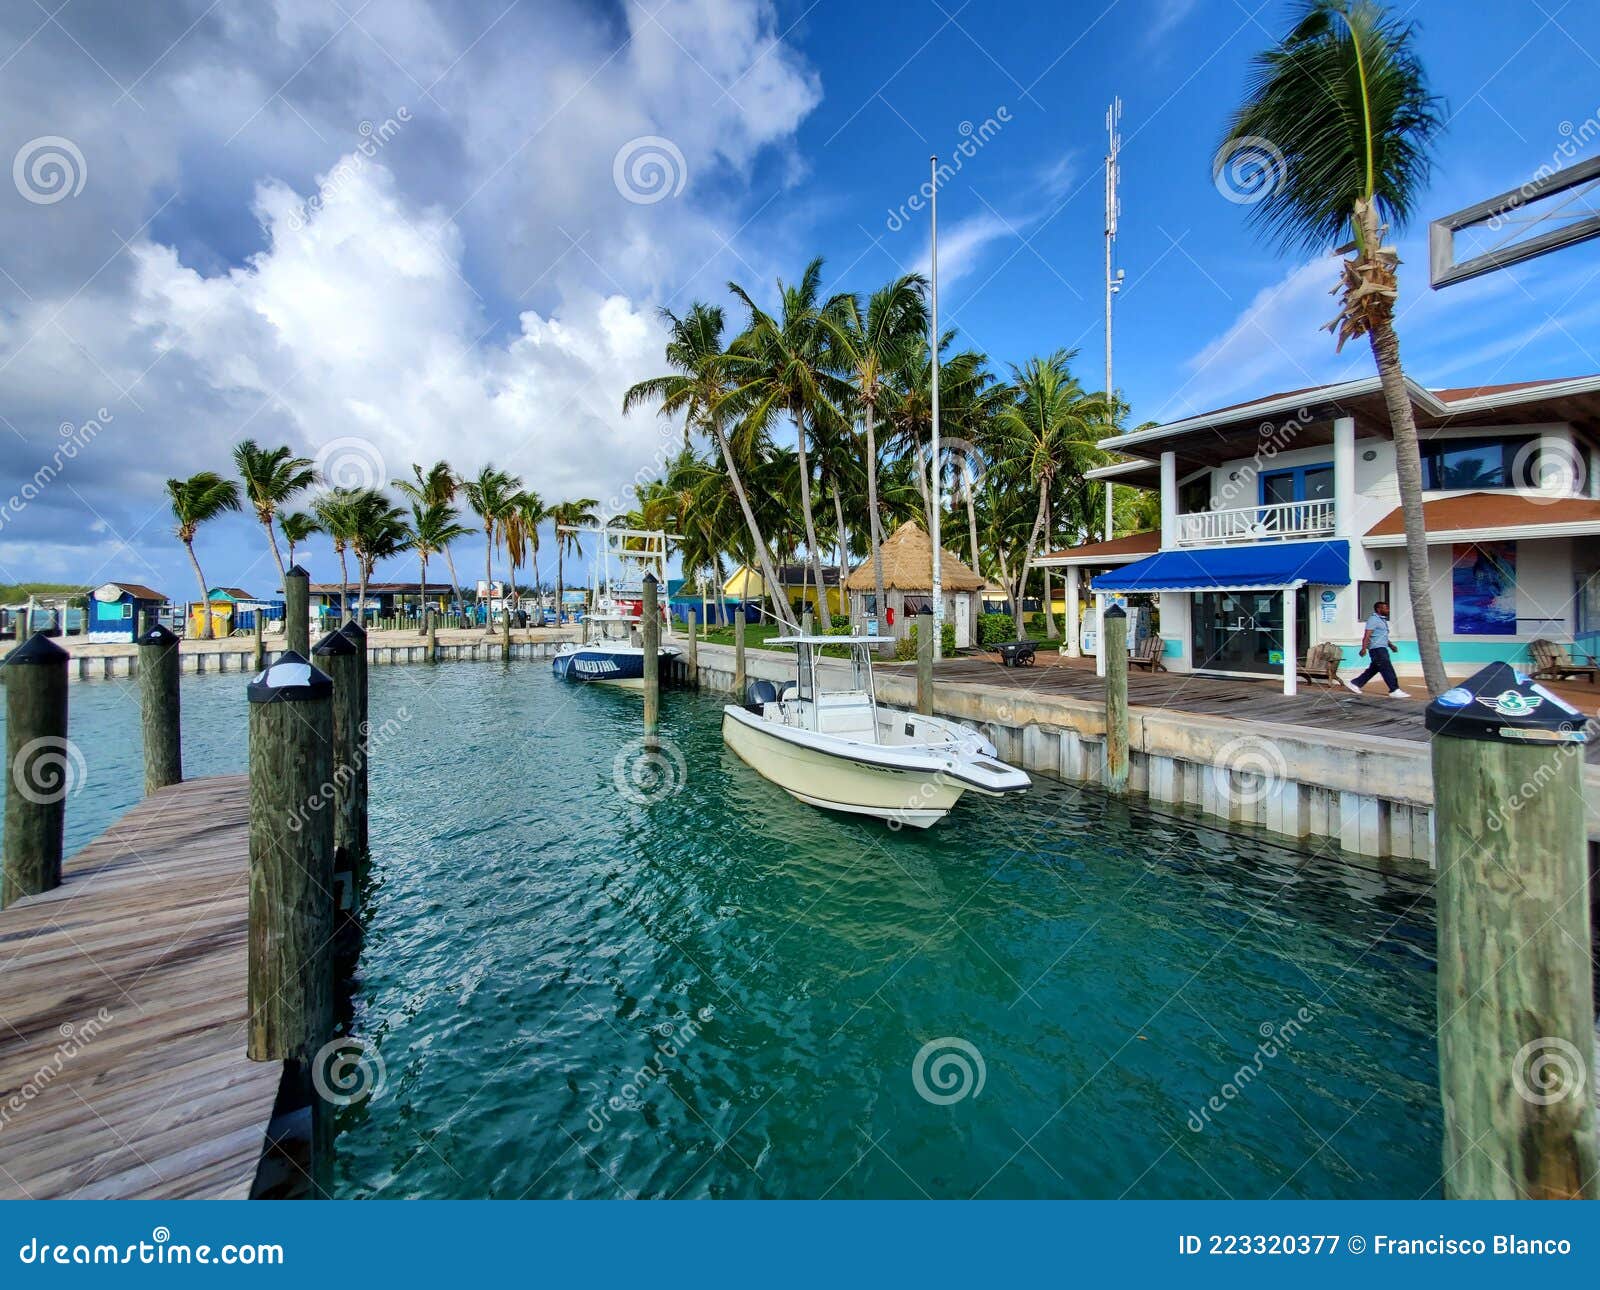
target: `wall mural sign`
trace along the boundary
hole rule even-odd
[[[1514,635],[1516,631],[1516,543],[1512,541],[1455,544],[1452,563],[1453,630],[1456,635]]]

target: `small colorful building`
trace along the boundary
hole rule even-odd
[[[113,582],[104,584],[94,589],[88,600],[87,642],[92,643],[130,643],[136,638],[147,613],[159,614],[167,599],[164,593],[142,584]]]
[[[916,615],[932,610],[932,542],[923,527],[914,521],[903,522],[880,547],[886,601],[881,618],[876,601],[877,576],[873,559],[869,557],[852,571],[844,584],[850,597],[852,620],[864,624],[874,624],[866,630],[897,638],[906,636]],[[968,648],[976,642],[976,620],[982,610],[981,598],[987,581],[946,548],[941,548],[940,586],[944,620],[953,625],[956,648]]]

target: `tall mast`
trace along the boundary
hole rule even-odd
[[[931,192],[930,196],[931,236],[930,240],[932,393],[931,402],[931,514],[929,518],[929,534],[931,545],[931,592],[933,604],[933,658],[941,658],[942,632],[944,610],[942,594],[941,545],[942,476],[940,457],[939,348],[937,233],[937,155],[930,156]]]
[[[1108,400],[1114,398],[1113,369],[1113,298],[1120,288],[1120,274],[1114,272],[1115,245],[1120,211],[1119,184],[1120,123],[1122,108],[1120,97],[1115,97],[1106,114],[1108,145],[1105,163],[1105,393]],[[1105,486],[1105,539],[1109,541],[1114,537],[1114,485],[1107,479]]]

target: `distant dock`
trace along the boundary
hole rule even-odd
[[[64,864],[62,885],[0,910],[0,1194],[0,1198],[247,1198],[256,1187],[284,1065],[246,1058],[249,782],[243,775],[187,781],[150,795]]]

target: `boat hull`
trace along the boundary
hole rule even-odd
[[[643,687],[644,669],[643,649],[630,648],[582,647],[552,656],[552,671],[558,679],[579,683],[595,683],[636,688]],[[675,647],[661,647],[658,657],[664,660],[676,658],[680,651]]]
[[[752,769],[803,802],[823,808],[882,819],[895,826],[926,828],[944,818],[960,799],[967,786],[935,771],[884,767],[799,744],[747,722],[725,709],[722,726],[724,743]]]

